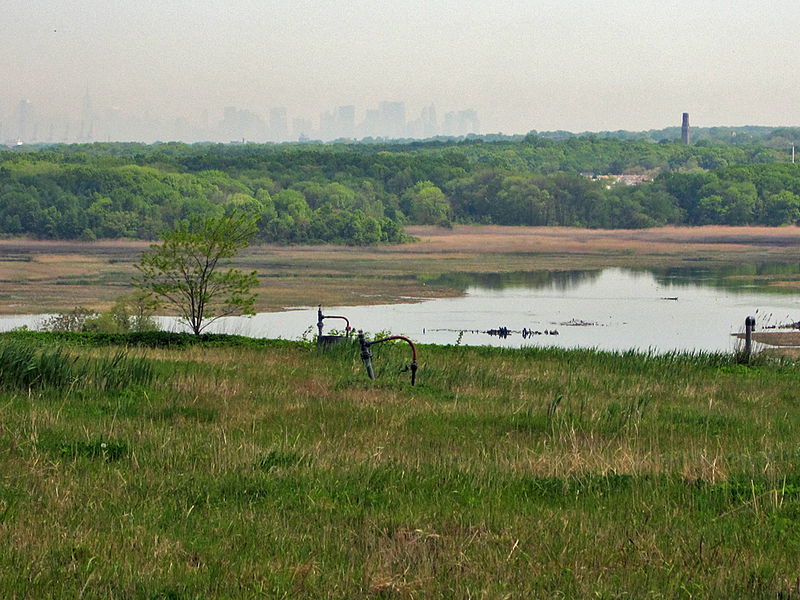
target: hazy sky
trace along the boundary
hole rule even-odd
[[[29,98],[40,112],[77,114],[88,84],[94,105],[119,107],[126,112],[185,116],[194,121],[206,109],[211,119],[220,118],[224,106],[233,105],[265,115],[269,107],[286,105],[291,116],[316,117],[337,105],[354,104],[361,111],[383,100],[405,100],[409,118],[415,118],[423,106],[433,102],[440,111],[476,108],[484,131],[647,129],[679,124],[681,111],[689,111],[694,125],[799,125],[800,89],[796,57],[799,44],[800,3],[782,1],[702,0],[531,0],[527,1],[279,0],[1,0],[0,114],[7,114],[23,98]]]

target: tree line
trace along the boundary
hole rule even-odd
[[[130,238],[155,239],[191,218],[209,218],[246,212],[257,220],[256,242],[280,243],[338,243],[358,245],[404,241],[404,224],[492,223],[510,225],[553,225],[612,228],[634,228],[673,224],[783,225],[800,220],[800,171],[781,150],[757,145],[703,144],[693,146],[587,136],[557,140],[531,135],[516,140],[353,144],[251,145],[106,143],[41,147],[0,152],[0,234],[60,239]],[[635,187],[591,178],[608,173],[643,174],[654,180]]]

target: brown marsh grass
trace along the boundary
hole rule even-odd
[[[346,305],[396,302],[460,294],[462,290],[428,285],[423,277],[455,272],[493,272],[620,267],[660,267],[694,263],[713,264],[796,261],[800,238],[800,228],[730,227],[713,226],[690,228],[669,227],[644,230],[589,230],[585,229],[484,226],[455,226],[452,230],[429,227],[411,227],[407,230],[419,240],[409,244],[363,248],[336,246],[253,246],[239,258],[238,265],[258,271],[261,277],[259,310],[274,310],[289,306]],[[130,291],[130,282],[140,253],[148,246],[147,242],[123,241],[65,242],[0,239],[0,313],[13,314],[65,311],[79,305],[98,310],[106,309],[120,296]],[[775,276],[765,283],[793,288],[799,287],[795,277]]]

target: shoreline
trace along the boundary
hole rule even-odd
[[[614,268],[665,268],[695,265],[699,267],[772,263],[797,263],[797,250],[800,246],[800,227],[669,227],[641,230],[595,230],[559,227],[521,227],[482,225],[458,225],[453,230],[421,225],[406,228],[418,241],[400,245],[365,247],[252,245],[235,260],[235,267],[259,271],[257,312],[270,312],[300,306],[349,306],[414,302],[434,298],[462,296],[463,290],[448,284],[435,284],[437,278],[449,273],[499,273]],[[62,312],[79,306],[106,311],[116,299],[132,291],[131,281],[139,255],[152,242],[128,240],[72,241],[49,241],[7,238],[0,240],[0,313],[8,315]],[[800,291],[800,277],[775,274],[762,277],[757,284]]]

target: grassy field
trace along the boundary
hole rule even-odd
[[[458,226],[451,230],[423,227],[408,228],[419,240],[410,244],[364,248],[319,246],[311,247],[253,246],[239,259],[240,267],[257,270],[261,280],[258,311],[276,310],[286,306],[353,305],[388,303],[412,299],[460,295],[464,290],[435,282],[439,275],[457,272],[487,273],[541,270],[586,269],[608,267],[667,267],[693,265],[737,265],[761,262],[797,262],[800,228],[740,228],[724,227],[668,228],[629,231],[487,226]],[[130,283],[138,257],[147,244],[140,242],[51,242],[0,239],[0,313],[15,314],[65,311],[78,305],[100,310],[107,308],[118,298],[131,290]],[[797,277],[774,275],[760,279],[757,284],[800,290]]]
[[[172,598],[797,598],[800,593],[800,473],[798,369],[789,363],[736,364],[729,355],[653,356],[582,351],[421,347],[417,387],[409,386],[407,346],[374,346],[377,381],[369,382],[354,347],[343,346],[324,353],[303,343],[257,341],[178,347],[128,349],[72,341],[58,353],[51,338],[8,333],[0,337],[0,541],[0,590],[3,598]],[[29,373],[23,385],[7,365]],[[32,343],[45,349],[22,356]]]

